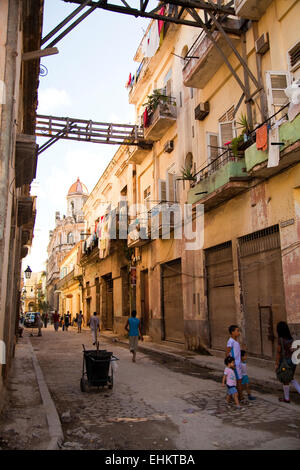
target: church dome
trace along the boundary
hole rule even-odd
[[[72,184],[68,192],[68,196],[75,195],[87,195],[89,194],[86,186],[80,181],[79,177],[78,177],[76,182]]]

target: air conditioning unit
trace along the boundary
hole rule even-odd
[[[201,102],[195,109],[195,119],[201,121],[205,119],[209,113],[210,111],[210,107],[209,102]]]
[[[263,55],[264,54],[270,49],[269,38],[269,33],[264,33],[255,43],[256,53],[259,54]]]
[[[174,140],[171,140],[167,141],[164,147],[164,151],[167,153],[171,153],[174,149]]]

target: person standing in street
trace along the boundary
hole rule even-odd
[[[236,376],[237,384],[238,395],[239,401],[243,400],[242,379],[241,356],[241,350],[240,345],[238,341],[238,337],[240,336],[240,331],[238,325],[231,325],[229,328],[230,337],[227,343],[226,357],[230,356],[234,359],[235,363],[234,371]]]
[[[36,322],[38,330],[38,336],[42,336],[41,327],[42,329],[43,323],[43,322],[39,313],[36,316]]]
[[[44,315],[44,327],[47,328],[48,320],[48,315],[47,311]]]
[[[79,315],[77,317],[77,321],[78,333],[81,333],[81,329],[83,318],[82,311],[80,311]]]
[[[68,328],[70,324],[70,317],[69,310],[65,316],[65,330],[68,331]]]
[[[99,319],[97,316],[97,312],[94,312],[94,314],[90,320],[90,326],[92,334],[93,341],[93,345],[96,345],[97,343],[97,332],[98,330],[100,334],[100,326]]]
[[[282,321],[277,324],[277,328],[278,342],[276,359],[275,368],[277,375],[277,377],[281,382],[283,386],[283,397],[279,397],[279,401],[286,403],[290,403],[290,385],[292,384],[298,393],[300,394],[300,384],[294,377],[296,366],[292,361],[292,357],[294,350],[292,347],[294,341],[292,336],[288,324],[284,321]],[[284,377],[279,377],[282,373],[283,371]],[[280,373],[280,368],[281,370],[281,374]]]
[[[56,310],[55,311],[52,318],[53,318],[53,320],[55,332],[57,332],[59,327],[59,315]]]
[[[130,351],[133,355],[132,360],[134,362],[136,362],[136,354],[138,346],[138,342],[139,336],[143,342],[143,335],[142,335],[140,319],[136,318],[136,312],[134,309],[131,313],[131,316],[127,321],[125,328],[129,333],[129,347]]]

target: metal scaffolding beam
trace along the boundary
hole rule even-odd
[[[58,140],[61,139],[104,144],[139,146],[145,148],[151,148],[152,143],[144,140],[144,132],[143,128],[135,125],[125,124],[106,123],[67,117],[59,117],[43,115],[37,115],[36,126],[36,136],[45,137],[49,137],[49,139],[39,150],[39,154],[48,148]]]

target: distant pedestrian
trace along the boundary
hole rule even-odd
[[[70,324],[70,317],[69,310],[65,316],[65,330],[68,331],[68,328]]]
[[[48,320],[48,315],[46,312],[44,315],[44,320],[43,318],[44,322],[44,327],[47,328]]]
[[[57,333],[59,326],[59,315],[56,310],[55,311],[52,317],[53,318],[54,328]]]
[[[97,332],[98,330],[100,334],[100,324],[99,319],[97,316],[97,312],[94,312],[94,314],[91,318],[90,321],[90,328],[92,333],[93,345],[96,345],[97,343]]]
[[[41,327],[42,329],[43,323],[43,322],[39,313],[36,316],[36,323],[38,330],[38,336],[42,336]]]
[[[241,382],[243,391],[244,390],[246,390],[248,397],[248,399],[252,401],[257,399],[251,394],[250,383],[249,378],[247,372],[247,353],[245,350],[241,350],[241,362],[242,382]]]
[[[81,328],[83,320],[83,318],[82,311],[80,311],[79,315],[77,317],[77,321],[78,333],[81,333]]]
[[[294,350],[292,349],[293,339],[288,326],[286,322],[282,321],[277,324],[278,345],[277,349],[276,364],[276,369],[277,377],[283,385],[284,396],[278,400],[286,403],[290,403],[290,398],[289,394],[290,390],[290,385],[291,383],[294,387],[300,395],[300,385],[297,380],[294,379],[295,370],[297,365],[292,362],[292,355]]]
[[[225,368],[222,383],[223,388],[226,384],[227,389],[227,393],[226,400],[229,405],[230,403],[232,398],[233,398],[237,408],[241,410],[241,408],[238,397],[238,392],[236,387],[237,385],[237,381],[235,372],[234,367],[235,369],[235,361],[233,357],[229,356],[225,358]]]
[[[136,362],[136,354],[138,346],[138,342],[139,336],[143,342],[143,336],[141,330],[141,324],[140,319],[136,318],[136,312],[134,309],[131,313],[131,316],[127,321],[125,328],[129,333],[129,349],[133,356],[132,359],[133,362]]]
[[[234,370],[236,375],[237,383],[237,388],[240,402],[243,399],[242,382],[241,355],[241,351],[239,342],[237,340],[240,335],[240,331],[238,325],[231,325],[229,328],[230,337],[227,343],[226,357],[231,356],[235,361],[235,365]]]

